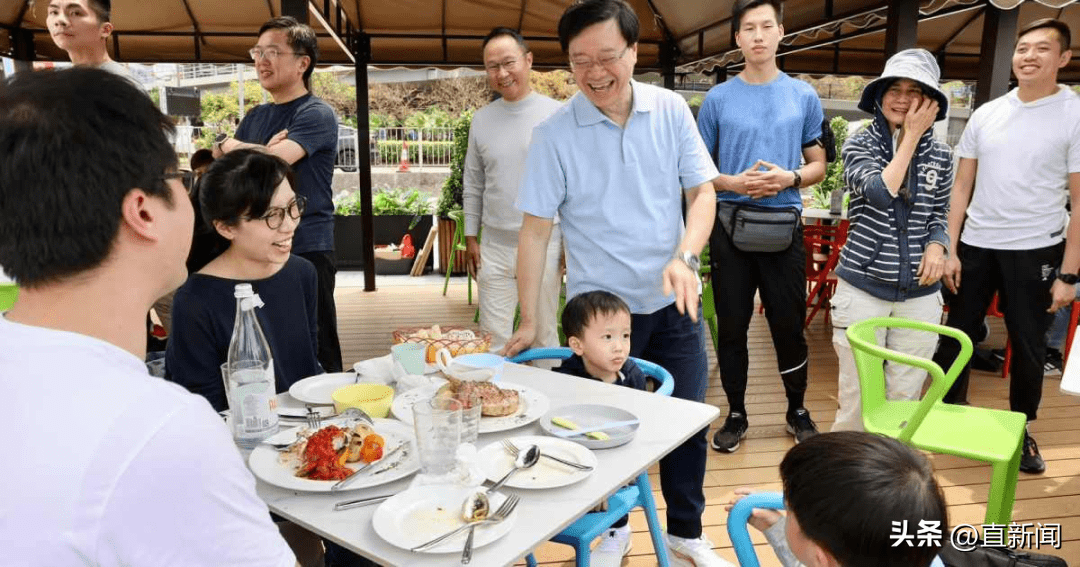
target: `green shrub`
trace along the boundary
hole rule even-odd
[[[471,110],[463,113],[458,119],[454,127],[453,152],[451,158],[451,171],[445,182],[435,211],[439,216],[444,217],[452,210],[461,209],[463,205],[463,177],[464,163],[468,146],[468,139],[473,113]]]
[[[431,213],[431,206],[427,197],[416,188],[392,188],[375,191],[372,200],[373,212],[374,216],[397,215],[426,215]],[[343,216],[359,216],[361,212],[361,195],[358,190],[346,196],[335,200],[335,214]]]

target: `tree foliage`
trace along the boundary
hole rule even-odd
[[[565,101],[578,92],[579,90],[570,73],[564,70],[556,70],[547,72],[533,71],[530,78],[530,84],[535,91],[559,101]]]

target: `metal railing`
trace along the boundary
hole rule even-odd
[[[427,166],[442,167],[450,166],[454,137],[453,128],[448,127],[426,128],[389,127],[371,129],[371,137],[367,145],[372,167],[398,167],[402,160],[403,150],[407,151],[410,167],[422,168]],[[357,167],[357,130],[342,126],[339,130],[337,159],[334,167],[353,172]]]
[[[185,80],[226,75],[232,76],[236,76],[236,68],[234,64],[221,64],[197,63],[195,64],[180,64],[180,70],[181,78]]]

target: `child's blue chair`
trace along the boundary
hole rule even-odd
[[[727,521],[727,530],[739,563],[741,567],[759,567],[759,562],[747,528],[747,522],[754,508],[763,508],[779,510],[784,509],[783,494],[774,492],[762,492],[748,495],[737,502],[730,510]]]
[[[748,495],[737,502],[730,511],[727,521],[727,530],[739,563],[740,567],[761,567],[747,529],[747,523],[754,508],[781,510],[785,508],[782,494],[775,492],[762,492]],[[939,556],[931,563],[930,567],[945,567]]]
[[[636,506],[644,510],[659,566],[666,567],[670,566],[665,543],[662,536],[663,530],[659,521],[647,471],[642,471],[630,485],[621,489],[608,499],[608,510],[604,512],[588,512],[550,540],[575,547],[576,567],[588,567],[590,563],[590,543]],[[669,397],[674,387],[674,379],[667,370],[654,363],[636,358],[632,358],[645,374],[662,381],[655,393]],[[572,351],[565,347],[531,349],[518,354],[509,361],[519,363],[541,359],[554,359],[563,360],[572,356]],[[531,552],[526,558],[528,567],[537,567],[535,558]]]

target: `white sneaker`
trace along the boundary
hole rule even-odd
[[[718,556],[713,550],[713,544],[705,534],[695,539],[687,539],[678,537],[665,533],[664,538],[668,549],[671,566],[688,567],[738,567]]]
[[[628,524],[622,527],[609,529],[601,535],[599,544],[591,551],[590,564],[595,567],[620,567],[624,556],[631,550],[631,540],[632,530]]]

